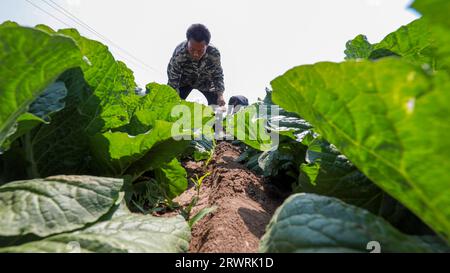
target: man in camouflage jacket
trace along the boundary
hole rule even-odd
[[[194,88],[198,90],[207,98],[209,105],[214,105],[225,106],[223,95],[225,88],[223,70],[221,64],[221,58],[219,50],[210,43],[211,35],[208,29],[204,25],[196,24],[190,27],[187,32],[187,40],[177,46],[175,50],[168,66],[168,76],[169,80],[168,84],[177,91],[182,99],[186,99]]]

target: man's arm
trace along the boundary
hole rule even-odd
[[[175,55],[170,60],[167,71],[168,77],[168,85],[175,89],[179,94],[180,83],[182,75],[182,71],[181,66],[177,60]]]
[[[212,73],[213,80],[216,92],[222,93],[225,91],[224,80],[224,76],[223,69],[221,63],[221,56],[219,52],[217,51],[214,56],[212,60],[213,60]]]
[[[221,56],[219,51],[217,50],[214,55],[212,59],[213,60],[212,71],[212,76],[214,84],[215,89],[215,93],[216,91],[218,95],[218,100],[217,104],[221,106],[225,106],[225,101],[223,95],[223,94],[225,90],[223,69],[221,63]]]

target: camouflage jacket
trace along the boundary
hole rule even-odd
[[[221,58],[219,50],[212,45],[209,45],[205,54],[200,61],[194,61],[187,50],[187,41],[182,42],[175,50],[168,66],[168,76],[169,80],[168,85],[169,85],[178,91],[180,87],[186,87],[188,86],[203,92],[224,92],[225,89],[224,84],[224,79],[223,70],[221,64]]]

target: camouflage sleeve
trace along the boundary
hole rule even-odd
[[[168,85],[170,86],[179,92],[180,83],[182,75],[182,71],[181,66],[178,61],[177,62],[176,56],[173,56],[170,61],[167,71],[168,77]]]
[[[219,52],[217,51],[212,60],[213,65],[212,66],[212,75],[215,88],[215,91],[223,93],[225,90],[223,69],[221,63],[221,56]]]

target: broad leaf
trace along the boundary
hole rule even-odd
[[[437,73],[433,78],[420,69],[395,58],[387,58],[376,62],[322,63],[297,67],[272,82],[274,93],[274,101],[287,110],[297,113],[312,123],[319,134],[333,144],[372,181],[411,210],[436,231],[450,239],[450,162],[447,157],[450,152],[450,133],[448,119],[450,115],[450,108],[447,103],[450,99],[450,81],[446,74]]]
[[[205,160],[208,160],[213,156],[216,145],[216,141],[213,138],[203,135],[202,139],[194,140],[190,141],[190,142],[184,153],[182,154],[182,158],[186,158],[188,157],[193,159],[193,160],[197,162]]]
[[[174,198],[186,191],[188,185],[187,178],[187,173],[181,164],[177,159],[173,159],[172,161],[163,165],[159,168],[155,170],[155,179],[164,191],[165,195],[170,199]]]
[[[0,23],[0,27],[19,27],[19,24],[15,23],[17,22],[10,21],[7,21],[3,22],[1,25]]]
[[[428,23],[422,19],[418,19],[407,25],[399,28],[399,29],[385,37],[381,42],[375,45],[370,57],[372,59],[378,59],[380,56],[380,52],[387,50],[395,55],[397,55],[412,63],[420,65],[427,64],[434,68],[435,64],[435,56],[433,48],[433,42]]]
[[[310,145],[306,153],[306,160],[307,164],[302,164],[300,168],[300,174],[298,184],[295,190],[297,192],[315,193],[338,198],[350,204],[365,208],[373,212],[378,212],[383,198],[383,192],[363,174],[344,156],[332,145],[321,139],[316,139]]]
[[[48,122],[39,117],[27,112],[18,117],[15,125],[11,128],[9,133],[1,148],[0,147],[0,152],[3,152],[9,149],[11,144],[17,139],[25,135],[33,129],[38,126],[42,124],[48,124]]]
[[[354,59],[369,59],[374,60],[390,56],[399,56],[412,63],[420,65],[426,64],[432,68],[435,68],[436,59],[435,53],[432,36],[430,32],[429,25],[424,19],[418,19],[405,26],[403,26],[394,32],[389,34],[380,42],[376,44],[370,44],[364,35],[359,35],[354,39],[347,43],[347,48],[345,52],[347,60]]]
[[[380,252],[421,252],[443,252],[448,250],[444,243],[437,240],[437,244],[429,244],[418,237],[410,236],[401,233],[384,220],[363,209],[346,204],[338,199],[309,194],[296,194],[287,199],[284,203],[276,212],[267,228],[267,232],[263,237],[260,244],[260,251],[269,253],[280,252],[284,253],[301,252],[370,252],[370,246],[374,243],[380,246]]]
[[[263,152],[258,159],[258,164],[262,171],[265,177],[274,177],[278,175],[285,174],[289,175],[296,181],[298,174],[298,166],[305,162],[305,155],[307,147],[301,143],[295,141],[288,138],[285,141],[283,137],[283,141],[277,146],[268,151]]]
[[[59,35],[50,35],[39,30],[15,26],[11,23],[0,26],[0,75],[2,75],[0,82],[0,145],[3,143],[17,119],[22,113],[26,112],[28,107],[45,89],[50,84],[62,73],[68,69],[80,65],[81,61],[80,50],[72,39]]]
[[[36,127],[42,124],[49,124],[50,120],[50,115],[62,110],[65,106],[63,99],[67,96],[67,90],[63,82],[55,82],[48,87],[30,106],[28,112],[21,115],[17,120],[17,124],[12,128],[3,145],[2,150],[8,150],[11,144],[17,139],[25,135]]]
[[[67,88],[63,82],[55,82],[46,89],[43,94],[38,97],[29,107],[29,113],[48,121],[50,120],[50,115],[64,109],[65,105],[64,99],[67,95]]]
[[[438,67],[450,72],[450,24],[448,19],[448,15],[450,10],[450,5],[449,1],[443,0],[418,0],[414,2],[412,7],[419,11],[419,12],[423,14],[423,19],[428,22],[429,26],[434,42],[434,46],[436,57]]]
[[[76,30],[64,30],[59,33],[72,37],[78,44],[84,57],[80,68],[68,70],[58,79],[65,84],[68,91],[64,100],[65,108],[52,116],[52,122],[48,125],[43,125],[30,132],[27,137],[28,141],[22,143],[23,154],[32,155],[27,159],[29,165],[32,170],[31,177],[42,177],[60,174],[96,174],[92,167],[92,155],[89,149],[89,140],[90,136],[106,129],[122,126],[130,121],[127,112],[115,104],[127,88],[126,86],[121,86],[124,67],[118,64],[114,59],[107,47],[97,42],[86,39],[80,36]]]
[[[370,56],[373,50],[373,46],[372,44],[368,42],[367,37],[363,35],[358,35],[357,37],[352,40],[348,41],[346,45],[345,55],[347,60],[354,59],[369,59]]]
[[[42,237],[78,229],[95,222],[112,208],[119,196],[119,192],[123,184],[122,180],[116,179],[81,176],[56,176],[45,179],[39,179],[13,182],[0,187],[0,224],[1,228],[0,235],[6,237],[33,234]]]
[[[183,140],[179,141],[174,139],[174,137],[186,135],[172,135],[172,123],[163,121],[157,121],[149,132],[135,136],[131,136],[126,133],[118,132],[108,132],[103,134],[99,134],[92,138],[91,145],[94,156],[98,165],[98,169],[103,175],[112,176],[117,176],[130,175],[136,179],[145,172],[159,167],[169,162],[179,154],[183,152],[189,142]]]
[[[58,235],[41,240],[28,243],[19,246],[4,248],[0,248],[0,252],[19,253],[34,253],[38,252],[61,253],[78,253],[82,252],[111,253],[174,253],[187,252],[189,246],[190,236],[190,229],[187,223],[181,216],[169,218],[137,215],[128,214],[111,219],[110,221],[100,222],[84,230]]]
[[[255,149],[262,151],[266,151],[271,149],[273,145],[272,136],[266,129],[267,123],[267,108],[261,105],[255,104],[241,110],[232,116],[226,118],[225,124],[226,132],[234,136],[234,138],[242,142]]]

